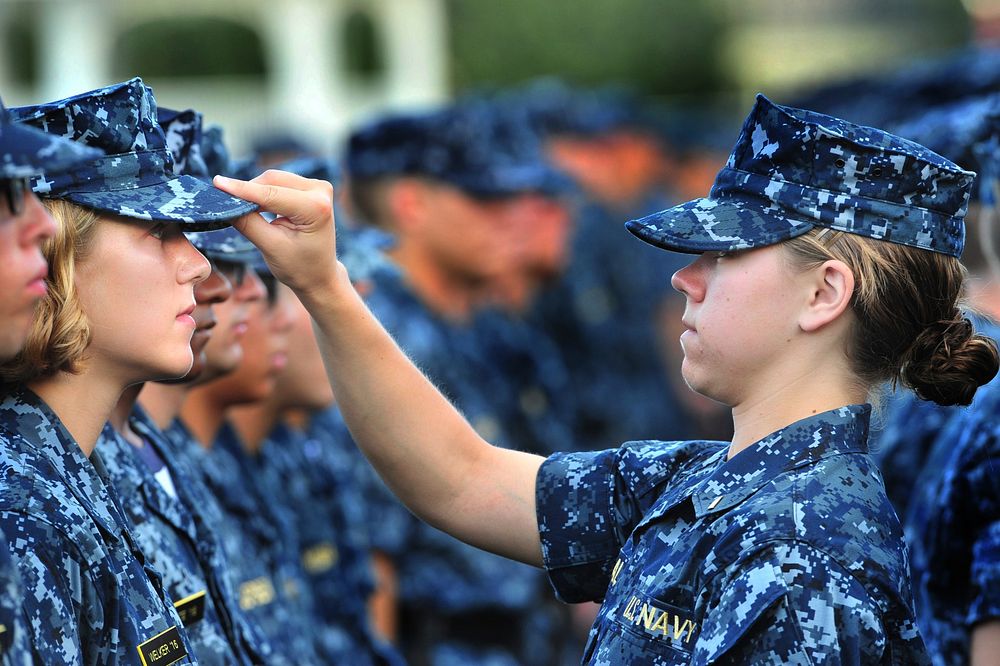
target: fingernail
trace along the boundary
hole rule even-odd
[[[214,182],[219,183],[229,183],[233,182],[233,179],[222,175],[216,175],[214,178]]]

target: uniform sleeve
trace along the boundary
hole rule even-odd
[[[569,603],[602,600],[608,587],[613,567],[623,543],[664,488],[692,462],[717,449],[704,442],[630,442],[615,450],[551,455],[542,465],[536,479],[536,511],[545,568],[558,597]]]
[[[74,548],[49,524],[26,515],[5,513],[3,517],[3,530],[10,537],[11,551],[23,584],[22,610],[30,633],[30,641],[37,656],[43,663],[62,664],[83,664],[87,627],[99,624],[102,602],[96,598],[94,589],[87,585],[87,575]]]
[[[962,473],[968,488],[967,494],[957,499],[967,504],[964,508],[956,506],[956,514],[965,516],[966,524],[972,523],[975,530],[971,552],[969,612],[966,621],[969,627],[981,622],[1000,619],[1000,461],[1000,426],[995,415],[991,414],[969,445],[969,461]],[[975,519],[970,521],[969,514],[974,513]]]
[[[737,565],[704,619],[696,645],[695,663],[745,664],[814,664],[835,665],[882,663],[888,642],[880,610],[857,579],[825,554],[805,544],[789,541],[773,545]]]

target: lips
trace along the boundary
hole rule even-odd
[[[195,304],[193,304],[176,315],[176,320],[177,320],[183,323],[188,324],[194,328],[197,324],[192,314],[195,308]]]
[[[28,293],[34,300],[39,299],[45,296],[47,292],[47,286],[48,268],[43,259],[40,266],[26,285],[26,289]]]

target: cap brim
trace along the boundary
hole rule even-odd
[[[186,231],[210,230],[229,226],[231,221],[258,209],[257,205],[232,196],[194,177],[183,175],[165,182],[138,188],[95,192],[75,192],[67,193],[61,197],[74,203],[107,212],[131,218],[182,223]]]
[[[17,123],[4,124],[0,133],[0,178],[22,178],[44,173],[57,173],[67,171],[79,164],[99,158],[105,154],[97,149]]]
[[[765,210],[758,204],[752,204],[735,199],[701,198],[626,223],[625,227],[638,238],[652,245],[667,250],[693,254],[715,251],[730,251],[769,246],[801,235],[816,227],[814,223],[789,217],[776,210]]]

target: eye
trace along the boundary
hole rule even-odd
[[[156,224],[149,229],[148,235],[149,235],[159,240],[163,240],[166,236],[168,234],[169,228],[167,224],[162,222]]]

